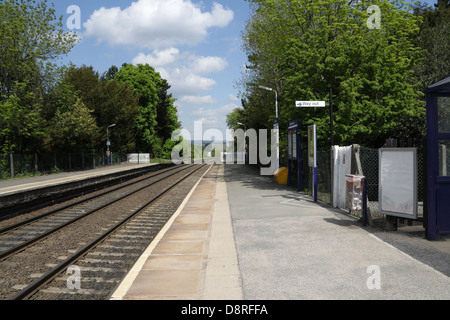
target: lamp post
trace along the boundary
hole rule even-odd
[[[267,91],[271,91],[275,93],[275,101],[276,115],[274,123],[274,129],[276,136],[276,148],[277,164],[277,168],[279,168],[279,133],[278,114],[278,106],[277,91],[271,88],[263,86],[260,86],[257,88],[262,89]]]
[[[109,132],[109,128],[116,126],[116,124],[112,124],[107,127],[107,139],[106,143],[107,147],[107,166],[111,165],[110,164],[110,147]]]

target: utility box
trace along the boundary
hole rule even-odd
[[[361,175],[357,175],[347,174],[346,177],[346,186],[347,204],[347,208],[351,211],[361,211],[363,208],[363,197],[364,179],[365,177]]]
[[[274,174],[275,181],[279,184],[287,184],[288,176],[288,169],[285,167],[280,167],[279,170],[278,168]]]

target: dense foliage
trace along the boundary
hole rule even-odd
[[[330,147],[330,117],[329,108],[297,108],[294,102],[298,100],[320,100],[329,102],[331,89],[333,96],[334,144],[347,145],[356,143],[376,148],[381,147],[387,138],[412,139],[416,145],[421,143],[425,130],[424,88],[448,76],[450,72],[449,53],[450,37],[448,1],[440,1],[434,9],[417,4],[413,7],[404,1],[375,0],[371,1],[312,0],[249,0],[252,14],[243,33],[243,47],[249,62],[240,82],[242,101],[242,108],[236,109],[227,116],[228,127],[239,128],[238,122],[244,123],[249,128],[271,128],[275,113],[275,97],[273,93],[259,89],[260,85],[272,88],[278,92],[280,131],[280,148],[285,151],[287,121],[300,119],[305,137],[307,125],[314,124],[318,125],[318,145],[325,150]],[[375,14],[367,8],[374,4],[381,10],[380,29],[368,24]]]
[[[70,52],[77,42],[76,33],[62,31],[62,17],[57,18],[54,9],[47,5],[47,1],[19,0],[0,1],[0,172],[5,165],[5,158],[10,153],[50,153],[54,152],[67,153],[104,153],[106,146],[107,127],[116,124],[115,128],[108,130],[113,151],[126,153],[135,152],[150,152],[153,157],[170,157],[171,148],[173,144],[170,140],[171,133],[180,126],[174,99],[168,92],[170,86],[150,65],[137,65],[124,64],[120,69],[114,66],[101,75],[90,66],[58,66],[57,59]]]

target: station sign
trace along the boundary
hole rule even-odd
[[[296,101],[295,105],[297,106],[295,107],[325,107],[326,103],[325,101]]]

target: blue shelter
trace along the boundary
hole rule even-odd
[[[428,87],[426,91],[427,140],[426,157],[426,183],[427,187],[426,202],[424,221],[426,235],[429,240],[435,240],[437,235],[450,234],[450,76]]]

